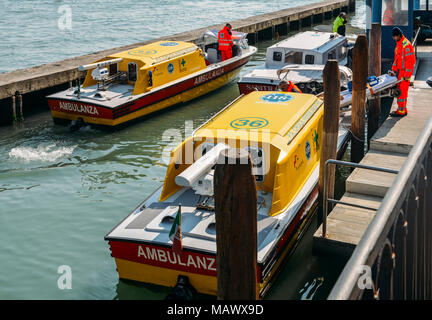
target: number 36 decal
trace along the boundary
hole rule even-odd
[[[255,129],[264,127],[268,125],[268,121],[266,119],[257,117],[245,117],[243,118],[239,118],[235,120],[234,120],[230,123],[231,127],[238,129]]]

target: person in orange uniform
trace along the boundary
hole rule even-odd
[[[280,90],[284,92],[293,92],[302,93],[302,92],[292,81],[288,81],[282,80],[281,82],[280,80],[279,86]]]
[[[219,31],[218,36],[219,49],[221,53],[222,57],[222,61],[229,59],[232,57],[232,46],[233,48],[232,31],[231,33],[232,26],[228,23],[227,23],[222,30]]]
[[[413,47],[409,40],[405,38],[401,30],[396,26],[392,31],[392,38],[396,41],[395,56],[391,71],[388,73],[393,76],[397,76],[399,80],[403,80],[397,84],[402,94],[397,98],[398,110],[389,115],[396,117],[402,117],[407,115],[407,107],[406,109],[407,102],[408,92],[410,84],[410,79],[413,73],[415,64],[416,63],[415,52]]]
[[[386,8],[383,15],[382,24],[386,26],[392,25],[396,24],[394,22],[394,15],[395,9],[394,5],[393,0],[385,0],[386,6]]]

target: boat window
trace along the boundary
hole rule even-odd
[[[414,2],[414,10],[426,10],[426,0],[417,0],[415,1]],[[429,6],[431,6],[432,1],[430,0],[429,0],[430,2]]]
[[[110,76],[115,75],[117,74],[118,70],[118,64],[117,63],[109,65],[109,74]]]
[[[255,177],[256,181],[260,182],[264,181],[266,170],[265,163],[265,158],[264,153],[262,149],[257,147],[248,147],[245,149],[249,152],[252,162],[252,173]]]
[[[315,59],[314,55],[305,55],[305,64],[314,64],[314,57]]]
[[[336,59],[336,51],[335,49],[331,51],[328,53],[328,59]]]
[[[135,82],[137,79],[137,67],[136,63],[128,63],[128,77],[129,81]]]
[[[302,60],[303,56],[302,52],[288,52],[285,56],[285,63],[296,64],[302,64],[303,62]]]
[[[282,61],[282,52],[278,52],[277,51],[273,52],[273,61]]]
[[[409,9],[408,5],[408,1],[400,1],[382,0],[382,25],[387,26],[395,25],[404,26],[408,25]]]

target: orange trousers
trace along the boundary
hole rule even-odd
[[[408,80],[403,80],[403,81],[399,83],[397,87],[401,90],[401,94],[397,99],[398,108],[397,113],[402,114],[407,114],[407,110],[406,105],[407,105],[408,89],[409,91],[410,81]]]
[[[231,48],[228,50],[221,50],[222,60],[223,61],[227,60],[228,59],[232,58],[232,52]]]

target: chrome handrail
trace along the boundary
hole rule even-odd
[[[373,289],[373,298],[396,299],[402,299],[431,298],[432,293],[430,287],[432,281],[431,270],[417,270],[423,266],[415,262],[412,266],[411,274],[407,272],[406,266],[411,263],[409,259],[423,259],[430,265],[432,256],[428,250],[429,244],[424,247],[423,243],[410,243],[407,237],[418,237],[417,233],[422,232],[420,228],[424,228],[425,232],[423,235],[426,243],[432,243],[432,237],[426,225],[415,223],[418,218],[432,220],[431,195],[431,176],[427,176],[432,170],[432,116],[422,131],[390,188],[387,192],[379,208],[353,252],[350,258],[336,282],[328,298],[330,300],[362,299],[365,289]],[[370,279],[371,288],[360,287],[359,283],[362,269],[367,265],[372,272]],[[391,276],[396,268],[402,268],[404,273],[395,278]],[[382,280],[390,278],[398,284],[397,290],[392,283]],[[422,291],[423,282],[427,284],[426,296]],[[405,243],[402,249],[395,241]],[[397,221],[404,231],[397,230]],[[401,251],[394,253],[398,246]],[[413,277],[421,281],[411,280]],[[379,268],[384,264],[383,271]],[[414,219],[412,224],[409,219]],[[403,219],[399,221],[401,215]]]
[[[328,202],[346,205],[359,208],[371,210],[377,210],[374,208],[358,205],[340,201],[335,199],[329,198],[328,197],[327,183],[328,177],[328,168],[329,164],[341,165],[342,166],[356,168],[364,169],[383,172],[396,174],[400,171],[391,169],[376,166],[364,165],[366,164],[355,163],[332,159],[328,159],[325,164],[324,176],[323,197],[323,212],[322,233],[322,237],[326,238],[327,234],[327,224],[328,206]]]

